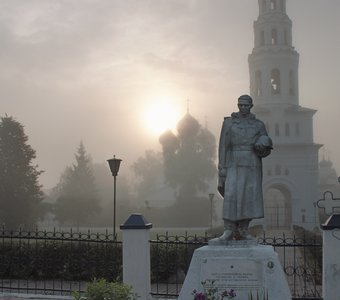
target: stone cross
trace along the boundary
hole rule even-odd
[[[317,201],[317,206],[320,208],[324,208],[326,214],[329,215],[333,214],[335,208],[340,208],[340,198],[335,198],[333,197],[333,193],[329,191],[325,191],[323,195],[323,198]]]

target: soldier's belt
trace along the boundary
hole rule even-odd
[[[232,149],[232,151],[250,151],[254,150],[254,147],[252,146],[233,146]]]

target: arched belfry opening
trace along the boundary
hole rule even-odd
[[[284,31],[284,45],[288,45],[288,33],[286,29]]]
[[[264,30],[261,30],[260,35],[260,46],[264,46],[265,44],[265,34]]]
[[[289,95],[294,96],[295,94],[295,78],[294,71],[292,70],[290,70],[289,75]]]
[[[280,0],[280,6],[281,10],[285,12],[285,4],[284,0]]]
[[[271,230],[280,229],[278,230],[290,229],[292,221],[292,196],[290,191],[285,185],[281,184],[274,184],[269,187],[264,193],[265,213],[265,220],[267,229],[273,229]]]
[[[257,70],[255,74],[255,94],[258,96],[262,96],[262,72],[258,70]]]
[[[271,38],[271,44],[273,45],[277,45],[278,43],[278,36],[277,29],[275,28],[272,29]]]
[[[280,88],[281,90],[280,84],[281,86],[280,79],[280,71],[277,69],[273,69],[271,73],[271,89],[272,95],[276,95],[280,94]]]
[[[277,1],[275,0],[271,0],[271,4],[269,5],[271,5],[271,9],[274,10],[278,9],[277,8]]]

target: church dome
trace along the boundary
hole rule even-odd
[[[179,142],[178,143],[178,138],[173,134],[171,130],[167,130],[159,137],[159,141],[161,145],[162,145],[164,149],[170,149],[174,150],[177,149]]]
[[[195,118],[191,116],[189,112],[187,112],[185,116],[178,122],[177,126],[177,130],[180,136],[195,136],[198,132],[200,128],[200,124],[199,123]]]
[[[319,183],[322,185],[333,185],[337,183],[338,179],[338,177],[334,168],[333,167],[333,163],[329,160],[327,160],[323,159],[323,160],[319,162]]]
[[[319,165],[320,169],[328,169],[332,168],[333,165],[332,162],[324,159],[321,161],[320,161]]]

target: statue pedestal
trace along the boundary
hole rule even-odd
[[[194,298],[192,294],[193,290],[203,291],[202,281],[214,281],[214,287],[218,288],[219,292],[232,289],[236,292],[235,300],[239,300],[248,299],[249,294],[253,293],[253,299],[257,299],[257,293],[259,296],[259,300],[264,300],[263,296],[268,294],[268,299],[283,300],[291,300],[292,298],[285,276],[277,256],[272,246],[262,245],[258,245],[253,242],[239,241],[235,241],[226,245],[210,246],[205,246],[195,250],[191,263],[178,299],[179,300],[189,300]]]

